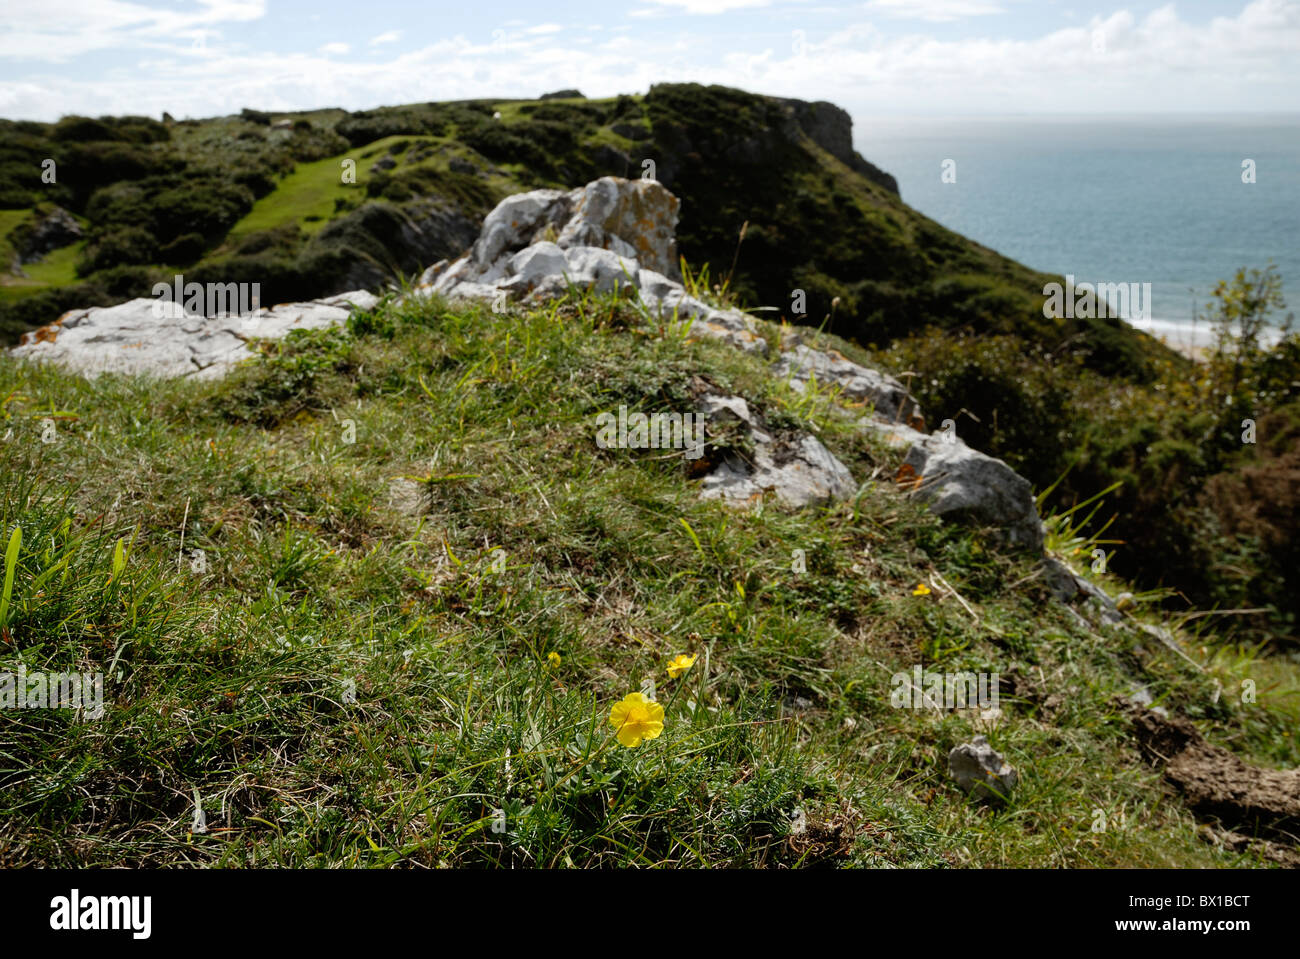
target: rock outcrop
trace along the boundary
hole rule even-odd
[[[788,379],[792,387],[802,392],[811,380],[820,385],[838,387],[843,398],[850,402],[870,404],[874,417],[891,423],[899,421],[915,427],[920,419],[919,407],[903,385],[892,377],[854,363],[835,350],[820,351],[812,349],[800,342],[782,354],[774,366],[774,372]]]
[[[707,394],[699,399],[698,409],[712,431],[733,430],[753,448],[752,454],[747,455],[733,448],[713,457],[713,468],[701,482],[701,499],[722,499],[742,506],[760,501],[766,492],[772,492],[780,502],[793,507],[820,505],[847,498],[855,492],[856,486],[848,469],[814,436],[801,432],[777,437],[768,431],[742,397]]]
[[[12,354],[35,361],[55,363],[92,378],[103,373],[148,374],[166,378],[185,376],[207,378],[219,376],[251,355],[247,342],[254,337],[279,338],[296,328],[311,329],[333,326],[343,322],[353,309],[370,309],[379,299],[371,293],[359,291],[322,300],[278,305],[239,316],[207,317],[185,311],[180,305],[151,298],[139,298],[111,307],[99,307],[66,313],[55,322],[25,334]]]
[[[793,99],[781,99],[781,103],[809,139],[858,173],[896,193],[898,189],[896,178],[873,165],[854,150],[852,139],[852,118],[846,111],[834,104],[826,101],[809,102]]]
[[[885,427],[896,436],[904,432],[912,434],[914,441],[896,477],[898,484],[906,491],[929,501],[932,512],[947,520],[996,527],[1010,545],[1042,550],[1045,529],[1038,515],[1030,483],[1002,461],[970,448],[951,430],[926,436],[904,428]]]
[[[751,318],[738,310],[719,310],[689,295],[679,281],[675,237],[679,200],[656,181],[604,177],[574,191],[538,190],[504,199],[485,219],[479,237],[468,253],[453,262],[442,261],[424,271],[415,294],[437,293],[448,297],[498,303],[503,299],[533,302],[560,296],[571,286],[600,292],[623,290],[644,313],[658,321],[684,323],[692,336],[720,338],[742,349],[761,352],[767,349]]]
[[[1087,608],[1093,610],[1103,623],[1110,625],[1122,623],[1124,618],[1117,605],[1104,590],[1085,578],[1076,574],[1064,563],[1053,557],[1045,557],[1041,563],[1047,584],[1056,599],[1070,605],[1080,602]]]
[[[82,238],[83,231],[79,223],[68,211],[56,206],[43,216],[23,223],[10,234],[10,241],[16,251],[18,265],[39,261],[48,253],[66,246]]]

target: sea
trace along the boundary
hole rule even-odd
[[[854,117],[854,146],[868,160],[896,177],[903,201],[945,226],[1028,266],[1090,283],[1150,283],[1149,317],[1131,322],[1182,348],[1205,344],[1209,333],[1205,306],[1217,281],[1230,279],[1239,267],[1262,269],[1274,262],[1282,278],[1289,308],[1269,317],[1275,327],[1300,303],[1300,114],[1015,116],[946,118]]]

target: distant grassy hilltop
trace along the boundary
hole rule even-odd
[[[0,122],[0,229],[6,245],[0,320],[9,338],[70,308],[146,295],[153,278],[180,271],[200,282],[260,281],[265,301],[278,302],[378,286],[461,251],[473,240],[482,217],[505,195],[540,187],[573,188],[603,175],[653,176],[681,198],[680,251],[690,263],[720,270],[735,260],[733,287],[747,305],[781,308],[794,322],[822,323],[861,342],[882,344],[927,324],[1024,335],[1048,345],[1069,337],[1097,369],[1140,375],[1155,346],[1115,321],[1072,321],[1064,328],[1041,317],[1043,276],[945,229],[904,204],[891,177],[853,151],[850,117],[832,104],[777,99],[720,87],[664,84],[641,96],[429,103],[360,111],[257,112],[204,120],[66,117],[55,124]],[[24,233],[56,204],[75,214],[85,236],[36,263],[17,265]],[[53,159],[55,183],[42,182],[43,162]]]

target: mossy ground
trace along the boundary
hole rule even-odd
[[[0,669],[105,672],[105,716],[82,723],[66,712],[0,710],[0,863],[91,866],[1253,866],[1260,861],[1217,845],[1137,755],[1120,702],[1140,680],[1164,706],[1195,718],[1211,739],[1270,764],[1296,764],[1296,669],[1245,651],[1187,648],[1204,673],[1149,639],[1086,627],[1046,594],[1032,557],[1001,552],[987,532],[943,525],[892,486],[898,456],[832,413],[824,390],[801,395],[770,374],[764,360],[645,325],[614,301],[576,295],[543,309],[502,313],[432,301],[382,306],[337,330],[294,335],[218,383],[106,377],[93,381],[0,358],[5,430],[0,521],[23,531]],[[772,422],[812,430],[854,471],[861,493],[829,509],[790,511],[769,502],[747,513],[703,501],[674,452],[597,449],[594,415],[619,407],[681,411],[693,376],[745,397]],[[891,708],[891,674],[914,667],[999,673],[1002,714]],[[1003,810],[968,802],[945,773],[947,750],[980,731],[1020,770],[1021,784]],[[667,712],[664,735],[631,750],[611,739],[609,707],[650,677]],[[690,672],[670,680],[664,664],[680,652],[699,655]],[[1261,680],[1254,705],[1227,694],[1245,678]],[[191,833],[197,790],[209,831]],[[912,595],[937,575],[954,590]],[[117,543],[127,552],[124,570],[112,573]],[[794,550],[805,550],[806,572],[794,572]],[[49,418],[58,438],[41,442]]]

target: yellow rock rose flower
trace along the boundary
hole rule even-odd
[[[693,665],[696,660],[697,656],[680,654],[667,664],[667,670],[670,678],[676,678],[689,669]]]
[[[609,721],[617,730],[616,736],[623,746],[633,748],[639,746],[642,741],[657,738],[664,728],[663,720],[664,712],[662,705],[646,698],[641,692],[632,692],[612,707]]]

